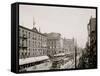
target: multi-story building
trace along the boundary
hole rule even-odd
[[[91,68],[92,66],[92,68],[97,66],[97,59],[96,61],[97,57],[97,54],[96,49],[97,51],[96,45],[97,47],[96,38],[96,30],[97,32],[96,27],[96,18],[92,18],[92,16],[90,19],[87,27],[88,31],[88,41],[87,46],[88,44],[87,48],[88,50],[87,51],[88,55],[88,59],[87,62],[88,60],[88,65],[90,66],[87,66]]]
[[[22,26],[19,26],[19,54],[20,52],[19,56],[20,60],[22,58],[35,57],[40,56],[47,55],[47,37],[43,34],[39,32],[36,28],[30,29],[26,28]]]
[[[29,29],[25,27],[21,26],[19,26],[19,61],[20,69],[22,69],[26,67],[29,67],[34,65],[39,64],[45,60],[49,59],[47,55],[47,36],[43,34],[34,27],[33,29]]]
[[[48,55],[53,56],[54,54],[58,54],[60,50],[60,41],[61,35],[58,33],[50,33],[46,34],[47,36],[47,45],[48,51]]]
[[[97,50],[96,52],[97,48],[96,45],[97,47],[96,36],[96,30],[97,32],[96,27],[96,18],[93,18],[91,17],[87,26],[88,34],[88,38],[85,49],[82,51],[82,57],[80,57],[79,63],[78,67],[81,68],[97,68]]]
[[[69,39],[63,38],[62,39],[61,34],[57,33],[48,33],[47,36],[47,43],[48,51],[48,55],[53,55],[57,54],[62,53],[66,54],[75,53],[75,50],[74,39]]]
[[[52,69],[65,68],[62,66],[67,66],[65,64],[67,63],[69,59],[71,60],[71,64],[73,64],[73,68],[74,68],[75,62],[74,63],[75,57],[75,50],[74,39],[69,39],[63,38],[62,39],[61,34],[52,32],[52,33],[45,34],[47,35],[47,41],[48,55],[50,58],[52,62]]]
[[[88,36],[89,46],[94,45],[94,44],[96,40],[96,19],[95,18],[91,18],[88,25]]]
[[[38,68],[38,67],[41,67],[40,65],[43,63],[44,63],[44,61],[47,61],[48,64],[46,64],[45,69],[47,65],[47,68],[48,68],[48,65],[51,66],[52,63],[50,64],[50,62],[48,62],[49,61],[49,57],[51,57],[52,60],[53,58],[57,58],[53,60],[59,60],[60,59],[60,60],[63,59],[63,57],[65,57],[65,54],[71,54],[74,53],[75,50],[75,48],[74,48],[74,39],[66,39],[61,37],[61,34],[60,33],[54,33],[53,31],[52,33],[45,33],[44,34],[37,30],[35,27],[33,29],[28,29],[29,28],[23,27],[23,26],[19,26],[19,65],[20,65],[20,69],[26,68],[26,67],[34,66],[34,70],[36,70],[36,68],[38,68],[37,70],[43,69],[42,68]],[[45,64],[42,65],[42,67],[44,68],[43,66],[45,65]],[[52,58],[52,57],[54,57]],[[48,61],[47,60],[48,60]],[[45,62],[46,63],[46,62]]]
[[[75,45],[74,38],[72,39],[68,39],[64,38],[63,41],[63,50],[64,50],[66,54],[72,54],[73,53],[74,55],[75,51]]]

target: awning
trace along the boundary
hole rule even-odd
[[[19,59],[19,65],[21,65],[31,63],[40,61],[45,60],[50,58],[47,56],[39,56],[37,57],[32,57],[23,59]]]

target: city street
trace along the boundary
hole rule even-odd
[[[59,56],[61,57],[55,57],[51,59],[49,59],[45,61],[42,63],[32,66],[25,68],[20,71],[24,71],[22,70],[26,71],[30,71],[43,70],[57,69],[70,69],[75,68],[75,62],[74,58],[69,56],[70,57],[63,56]]]

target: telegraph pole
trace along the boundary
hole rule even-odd
[[[77,47],[75,45],[75,70],[77,67]]]
[[[75,70],[77,67],[77,41],[75,39],[74,43],[75,41]]]

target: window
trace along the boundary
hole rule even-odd
[[[22,36],[22,32],[20,27],[19,29],[19,34],[20,38]]]
[[[27,31],[24,32],[26,32],[25,36],[27,37]]]
[[[30,31],[29,33],[29,39],[30,37]]]
[[[29,41],[29,48],[30,46],[30,39]]]
[[[34,55],[34,48],[33,50],[33,57]]]
[[[34,46],[34,40],[33,42],[33,48]]]

